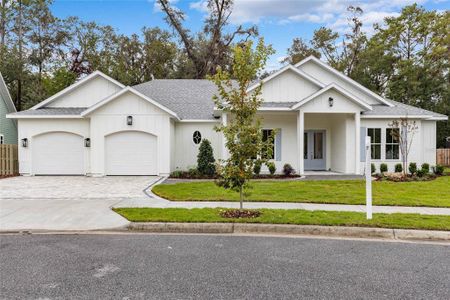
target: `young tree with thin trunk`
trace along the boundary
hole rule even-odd
[[[399,148],[401,156],[402,163],[404,176],[408,175],[407,174],[408,166],[408,157],[414,137],[414,136],[418,129],[418,126],[414,120],[410,120],[407,116],[396,121],[395,119],[387,125],[394,130],[391,130],[391,135],[395,141],[399,142]]]
[[[263,142],[262,134],[261,121],[256,112],[262,103],[261,94],[262,84],[249,92],[250,84],[262,71],[269,56],[274,52],[271,46],[266,46],[262,37],[254,50],[251,40],[233,47],[233,63],[230,71],[223,70],[219,67],[216,74],[209,78],[216,84],[219,94],[214,96],[215,105],[229,116],[227,124],[215,127],[217,131],[222,132],[226,140],[226,147],[228,151],[228,159],[222,160],[223,166],[218,172],[220,179],[216,182],[220,186],[240,192],[240,208],[243,209],[244,188],[248,187],[248,182],[252,178],[254,165],[258,156],[261,162],[267,162],[267,158],[272,156],[273,135]]]

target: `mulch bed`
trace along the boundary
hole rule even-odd
[[[260,216],[261,214],[261,212],[256,210],[241,210],[235,209],[237,210],[228,210],[220,211],[220,216],[226,218],[255,218]]]

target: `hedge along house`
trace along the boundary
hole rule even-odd
[[[227,152],[222,135],[214,131],[214,126],[220,122],[226,124],[230,117],[214,107],[212,97],[217,91],[213,83],[206,80],[155,80],[132,87],[128,87],[97,71],[28,110],[11,114],[7,118],[18,119],[20,148],[19,153],[20,173],[24,175],[52,175],[56,174],[97,176],[112,175],[166,175],[175,170],[195,166],[199,144],[204,137],[211,141],[216,158],[226,158]],[[309,170],[328,170],[349,174],[359,174],[363,171],[364,149],[364,136],[372,136],[372,159],[376,164],[387,163],[390,170],[402,160],[398,142],[391,138],[389,124],[393,120],[406,117],[417,122],[418,129],[411,147],[409,160],[419,163],[435,164],[436,142],[436,121],[447,120],[447,116],[388,100],[372,92],[314,57],[309,57],[295,65],[288,65],[263,80],[262,97],[264,101],[258,112],[263,119],[263,135],[269,134],[270,130],[277,129],[274,145],[273,159],[279,172],[285,163],[290,163],[300,175]]]

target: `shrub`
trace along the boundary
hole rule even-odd
[[[421,168],[424,172],[429,173],[430,169],[430,165],[427,163],[423,163],[421,167]]]
[[[255,175],[259,175],[261,170],[261,163],[258,159],[257,161],[255,161],[253,169],[253,171]]]
[[[399,173],[403,171],[402,165],[403,164],[399,163],[395,165],[395,172]]]
[[[422,177],[429,172],[427,172],[427,171],[423,169],[418,169],[416,173],[418,177]]]
[[[437,166],[433,167],[433,173],[437,175],[443,175],[444,171],[444,166],[440,165],[435,165]]]
[[[388,171],[388,167],[387,164],[383,163],[381,164],[380,165],[380,172],[383,173]]]
[[[197,168],[190,168],[187,172],[189,177],[192,178],[196,178],[200,176],[200,173]]]
[[[283,173],[285,176],[289,176],[295,174],[295,170],[294,169],[290,164],[286,163],[283,167]]]
[[[183,175],[183,171],[179,170],[175,170],[177,171],[173,171],[171,174],[171,177],[176,178],[181,178]]]
[[[275,174],[276,171],[276,167],[274,163],[273,162],[269,162],[268,161],[267,166],[271,175]]]
[[[198,172],[202,175],[204,175],[211,176],[215,174],[215,161],[213,153],[213,150],[210,141],[206,139],[203,139],[201,143],[199,148],[199,152],[197,158],[197,166]]]
[[[375,173],[376,171],[376,167],[374,163],[371,163],[371,174]]]
[[[412,162],[409,164],[409,171],[411,174],[415,174],[417,171],[417,164]]]

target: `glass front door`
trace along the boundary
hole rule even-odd
[[[304,159],[304,170],[326,170],[326,162],[325,157],[326,150],[325,139],[326,135],[324,130],[308,130],[304,132],[304,151],[303,155]]]

